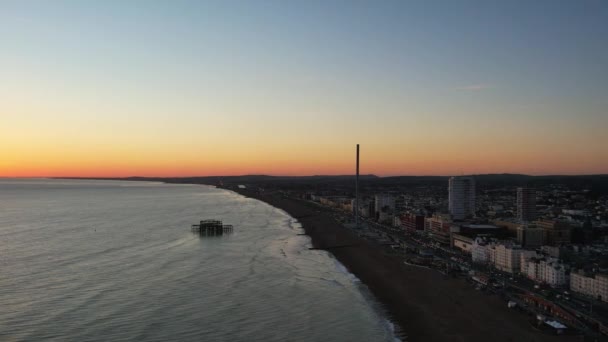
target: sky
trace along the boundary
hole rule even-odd
[[[0,0],[0,177],[82,176],[86,177],[231,175],[254,174],[289,175],[353,174],[355,144],[361,144],[361,172],[379,175],[449,175],[495,173],[557,174],[608,174],[608,0],[470,1],[463,0],[427,1],[290,0],[282,1],[58,1]]]

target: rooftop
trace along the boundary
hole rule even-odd
[[[461,226],[465,228],[476,229],[499,229],[499,227],[495,225],[485,224],[466,224]]]
[[[546,324],[556,329],[566,329],[567,327],[559,322],[557,321],[545,321]]]

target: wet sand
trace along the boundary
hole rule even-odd
[[[286,198],[278,193],[259,194],[246,190],[235,190],[240,194],[257,199],[284,210],[301,223],[307,235],[311,237],[313,247],[328,249],[345,267],[365,284],[386,310],[391,320],[397,324],[407,337],[407,341],[583,341],[582,336],[552,336],[534,329],[528,321],[529,317],[523,313],[509,309],[504,301],[497,297],[476,290],[463,280],[445,276],[436,271],[405,265],[399,257],[388,255],[380,248],[361,238],[334,220],[328,213],[318,210],[302,201]],[[353,245],[333,249],[327,247]]]

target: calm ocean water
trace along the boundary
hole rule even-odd
[[[394,341],[390,325],[364,287],[326,252],[308,250],[310,238],[296,234],[302,233],[300,225],[285,213],[264,203],[211,187],[137,182],[24,179],[0,179],[0,341],[309,341]],[[189,232],[191,224],[206,218],[220,219],[235,226],[233,234],[220,237],[202,238]]]

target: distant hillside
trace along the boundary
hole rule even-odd
[[[223,184],[225,185],[254,184],[261,187],[271,187],[301,189],[322,189],[327,187],[342,186],[349,184],[354,184],[355,176],[350,175],[328,176],[324,175],[312,176],[278,176],[256,175],[244,175],[242,176],[223,176],[201,177],[171,178],[146,178],[132,177],[127,179],[132,180],[147,180],[162,181],[170,183],[187,183],[216,185]],[[361,175],[360,180],[369,180],[378,179],[376,175]]]
[[[608,175],[581,175],[569,176],[559,175],[537,176],[502,174],[494,175],[475,175],[476,182],[480,188],[489,187],[516,186],[543,187],[553,184],[561,184],[573,189],[581,190],[585,189],[604,194],[608,193]]]
[[[215,176],[193,177],[171,177],[167,178],[157,177],[135,177],[121,178],[127,180],[163,181],[168,181],[174,183],[217,183],[220,181],[231,184],[242,183],[278,182],[279,183],[287,182],[306,183],[333,182],[354,181],[355,177],[354,175],[325,175],[303,176],[279,176],[257,175],[244,175],[240,176]],[[380,177],[373,175],[361,175],[359,179],[377,179]]]
[[[155,181],[173,183],[183,183],[217,185],[221,183],[226,185],[253,184],[263,187],[274,187],[300,189],[312,188],[317,190],[326,187],[349,187],[354,186],[355,175],[281,176],[255,175],[243,175],[241,176],[216,176],[194,177],[137,177],[119,178],[123,180],[144,181]],[[485,174],[483,175],[474,175],[478,189],[482,189],[523,186],[542,187],[554,184],[561,184],[575,190],[587,189],[596,195],[608,195],[608,175],[590,175],[568,176],[559,175],[541,176],[534,176],[518,174]],[[373,175],[360,175],[361,187],[402,188],[425,186],[443,186],[447,188],[449,176],[408,176],[380,177]],[[112,179],[110,178],[94,178],[98,179]]]
[[[601,194],[608,194],[608,175],[580,175],[568,176],[560,175],[534,176],[519,174],[484,174],[482,175],[472,175],[475,179],[478,190],[479,189],[523,186],[538,187],[542,187],[554,184],[561,184],[569,188],[580,190],[586,189]],[[449,176],[399,176],[395,177],[387,177],[379,178],[369,183],[380,184],[386,186],[418,186],[422,185],[433,186],[446,186],[447,188]]]

